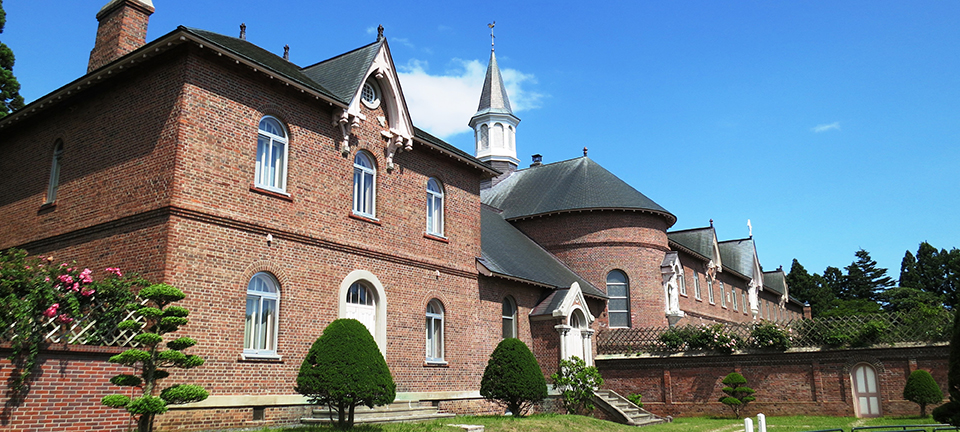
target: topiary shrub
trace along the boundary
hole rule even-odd
[[[157,382],[170,374],[162,367],[175,367],[187,369],[202,365],[205,361],[197,355],[187,355],[181,352],[197,343],[187,336],[166,342],[167,350],[160,349],[164,334],[175,332],[186,323],[189,312],[186,308],[170,305],[185,298],[184,293],[175,287],[164,284],[155,284],[142,289],[139,294],[146,304],[130,304],[143,321],[131,320],[121,322],[117,327],[122,330],[133,330],[139,333],[134,338],[141,349],[130,349],[109,358],[109,362],[133,367],[139,370],[139,375],[120,374],[110,379],[114,385],[141,388],[141,396],[133,398],[118,394],[105,396],[100,403],[115,408],[124,408],[134,416],[138,416],[138,432],[152,432],[155,415],[167,412],[167,405],[202,401],[208,397],[208,392],[202,387],[195,385],[174,385],[163,390],[156,396]]]
[[[739,373],[734,372],[727,375],[722,382],[725,386],[722,390],[726,395],[719,399],[720,402],[730,407],[734,413],[737,419],[741,419],[741,413],[746,404],[755,400],[754,394],[755,390],[745,386],[747,380]]]
[[[941,402],[943,398],[943,394],[939,386],[935,381],[930,373],[924,370],[916,370],[911,373],[906,382],[903,392],[904,399],[916,403],[920,406],[920,417],[926,417],[926,404],[937,404]]]
[[[356,319],[338,319],[329,324],[310,349],[301,366],[297,379],[295,391],[309,398],[311,403],[325,405],[338,414],[337,426],[341,428],[351,428],[354,423],[354,412],[356,407],[362,405],[371,408],[392,403],[396,395],[396,387],[389,369],[374,339],[366,327]]]
[[[588,367],[583,359],[574,356],[569,359],[560,360],[559,371],[551,375],[554,389],[560,391],[564,407],[568,414],[589,414],[595,408],[592,402],[594,390],[602,386],[604,381],[596,367],[592,366]]]
[[[953,334],[950,343],[950,351],[948,365],[948,391],[950,399],[948,403],[942,405],[933,410],[933,417],[937,422],[960,426],[960,308],[956,308],[953,326]]]
[[[516,417],[521,417],[532,405],[545,399],[547,395],[546,381],[540,368],[529,348],[521,340],[514,338],[507,338],[500,342],[490,357],[482,378],[480,393],[484,398],[497,402],[504,407]]]

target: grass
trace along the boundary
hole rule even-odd
[[[485,432],[524,432],[528,431],[547,432],[726,432],[744,432],[744,421],[731,418],[703,417],[677,418],[671,423],[643,427],[642,429],[582,416],[550,414],[541,414],[518,419],[512,417],[492,416],[464,416],[438,421],[419,423],[408,423],[356,426],[351,431],[358,432],[457,432],[463,430],[446,425],[453,424],[464,424],[485,425]],[[867,426],[930,424],[934,422],[931,418],[905,417],[886,417],[871,419],[860,419],[848,417],[795,416],[766,418],[768,432],[799,432],[841,428],[849,432],[851,427]],[[280,429],[264,429],[259,432],[322,432],[339,431],[333,426],[312,426]],[[759,431],[755,416],[754,425],[755,431]]]

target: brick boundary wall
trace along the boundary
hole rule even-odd
[[[605,381],[604,388],[611,389],[625,396],[635,393],[642,394],[645,409],[657,415],[672,416],[733,415],[727,406],[717,402],[722,395],[722,378],[731,372],[739,372],[748,380],[747,386],[756,390],[756,401],[749,404],[744,415],[751,416],[761,413],[770,416],[803,415],[854,416],[855,412],[850,371],[859,364],[866,363],[876,368],[883,416],[919,415],[919,405],[903,399],[902,392],[907,378],[913,370],[921,369],[929,371],[946,395],[949,345],[930,345],[837,350],[802,350],[724,355],[676,355],[665,357],[600,357],[595,362]]]

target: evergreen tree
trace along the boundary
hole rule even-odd
[[[732,372],[725,377],[721,382],[726,386],[721,390],[727,395],[720,398],[719,402],[729,406],[736,416],[737,420],[741,418],[742,411],[746,404],[755,400],[755,396],[751,396],[756,392],[752,388],[746,387],[747,380],[740,373]]]
[[[507,338],[500,342],[491,355],[481,380],[480,395],[487,399],[495,401],[511,412],[513,416],[519,417],[535,403],[543,400],[548,394],[545,378],[534,356],[527,346],[521,340],[514,338]]]
[[[846,267],[847,274],[843,281],[845,281],[842,299],[850,299],[875,300],[878,293],[886,288],[894,285],[893,279],[886,275],[887,269],[877,267],[877,262],[871,258],[869,252],[863,249],[859,249],[855,254],[858,259],[850,265]]]
[[[950,349],[948,365],[948,386],[949,402],[933,410],[933,417],[937,422],[960,426],[960,308],[957,308],[955,315],[953,329],[953,335],[950,344]]]
[[[9,112],[24,107],[24,102],[23,98],[19,93],[20,85],[12,71],[15,61],[15,57],[12,50],[5,43],[0,42],[0,118],[5,117]],[[6,16],[2,4],[2,0],[0,0],[0,34],[2,34],[5,26]]]
[[[834,294],[831,288],[827,285],[822,276],[816,274],[810,275],[802,265],[794,258],[789,274],[785,278],[790,291],[791,296],[810,304],[813,315],[818,316],[830,308],[835,298]]]
[[[912,372],[908,378],[903,391],[903,397],[907,400],[916,403],[920,406],[920,417],[926,417],[926,406],[929,404],[937,404],[941,402],[943,398],[942,390],[928,371],[918,369]]]
[[[941,262],[945,270],[946,278],[945,289],[943,295],[945,303],[948,307],[955,308],[960,304],[960,249],[952,248],[946,255]]]
[[[828,266],[824,271],[821,281],[824,287],[829,289],[832,294],[837,298],[846,298],[845,294],[846,290],[846,280],[841,270],[836,267]]]
[[[899,287],[908,287],[922,290],[916,268],[917,262],[913,254],[907,249],[901,263],[901,268],[899,282]]]

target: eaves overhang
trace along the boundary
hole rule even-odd
[[[566,289],[557,286],[543,283],[498,272],[491,270],[484,264],[482,259],[477,258],[477,267],[480,274],[487,277],[494,277],[523,283],[553,290],[562,289]],[[584,296],[604,301],[608,299],[607,297],[583,293]]]
[[[517,221],[560,214],[571,213],[575,213],[603,211],[640,212],[664,217],[668,223],[668,227],[673,225],[676,221],[676,217],[670,213],[647,209],[619,207],[593,207],[589,208],[579,208],[558,210],[526,215],[522,215],[506,218],[507,221]]]

